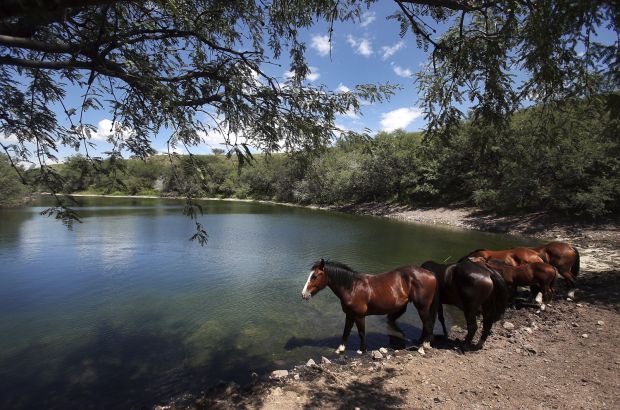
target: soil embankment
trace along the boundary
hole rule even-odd
[[[396,351],[390,349],[379,359],[373,359],[370,353],[358,357],[352,350],[328,363],[317,360],[317,365],[301,365],[289,370],[285,377],[265,379],[241,388],[233,384],[223,384],[211,388],[199,397],[184,395],[156,408],[263,408],[274,409],[319,408],[356,409],[379,408],[620,408],[620,286],[617,279],[620,272],[620,231],[618,221],[610,220],[598,223],[557,219],[540,214],[517,217],[495,217],[470,209],[418,209],[372,204],[341,209],[347,212],[371,214],[425,223],[439,223],[465,228],[535,236],[543,239],[567,241],[577,246],[581,254],[581,272],[575,300],[567,300],[561,283],[555,300],[542,311],[526,308],[508,311],[503,320],[497,323],[483,350],[463,353],[455,340],[462,340],[466,331],[454,328],[448,339],[438,338],[433,349],[421,354],[416,349]]]

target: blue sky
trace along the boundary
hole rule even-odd
[[[356,22],[335,23],[330,45],[328,41],[328,23],[318,23],[300,34],[300,39],[307,44],[306,58],[312,72],[306,80],[316,85],[324,85],[333,91],[353,89],[356,84],[385,83],[397,84],[401,87],[389,101],[363,106],[362,113],[339,116],[336,122],[341,128],[358,131],[368,128],[372,133],[402,129],[413,131],[422,129],[425,124],[422,112],[418,109],[418,95],[413,76],[427,59],[427,54],[416,46],[415,38],[409,31],[403,39],[399,35],[399,23],[385,18],[398,10],[394,2],[378,2]],[[110,114],[106,111],[89,110],[85,116],[85,121],[99,127],[92,140],[97,146],[96,150],[90,150],[90,154],[100,155],[112,147],[105,140],[112,124]],[[222,147],[223,138],[215,132],[205,136],[205,143],[191,150],[195,153],[210,153],[213,147]],[[267,64],[263,70],[284,82],[289,68],[285,58],[277,65]],[[67,89],[67,106],[80,107],[83,90],[74,87]],[[153,147],[159,151],[165,151],[169,131],[164,130],[153,139]],[[58,157],[63,158],[76,152],[61,146]],[[64,118],[62,112],[58,110],[59,118]]]

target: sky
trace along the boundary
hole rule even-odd
[[[417,47],[414,35],[409,31],[402,39],[399,35],[399,22],[385,19],[398,10],[395,2],[377,2],[370,10],[363,14],[358,22],[335,23],[330,44],[327,23],[318,23],[300,33],[300,40],[307,44],[306,59],[312,71],[306,80],[316,86],[322,85],[334,91],[347,91],[359,84],[378,83],[396,84],[401,87],[388,101],[363,106],[360,114],[351,113],[337,117],[336,124],[344,130],[361,131],[366,128],[371,130],[371,134],[381,131],[392,131],[399,129],[414,131],[422,129],[426,123],[418,106],[418,94],[413,75],[420,70],[427,57],[427,53]],[[106,111],[89,110],[84,121],[99,126],[91,141],[96,144],[96,150],[90,150],[90,154],[100,155],[112,147],[105,141],[112,124],[111,115]],[[191,149],[193,153],[210,153],[212,148],[223,147],[223,137],[214,132],[205,136],[205,143]],[[285,82],[289,68],[286,61],[280,61],[280,65],[266,65],[263,70]],[[76,107],[80,105],[82,90],[75,87],[67,90],[67,105]],[[164,130],[153,139],[153,147],[160,152],[166,151],[166,140],[171,132]],[[61,147],[58,155],[61,159],[76,153],[69,148]],[[62,112],[58,111],[59,118],[64,118]]]

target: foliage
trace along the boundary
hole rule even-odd
[[[24,174],[23,168],[18,166],[16,169],[11,166],[9,159],[6,155],[0,154],[0,207],[14,206],[23,203],[24,197],[28,195],[29,191],[26,185],[23,184],[19,174],[18,173]]]

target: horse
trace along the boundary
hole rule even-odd
[[[495,259],[471,258],[472,261],[484,264],[501,275],[513,294],[516,292],[517,286],[525,286],[530,288],[531,293],[535,296],[542,291],[543,298],[543,302],[549,302],[553,296],[553,285],[558,272],[557,268],[549,264],[542,262],[527,263],[517,266],[512,266],[501,260]]]
[[[441,264],[431,261],[424,262],[421,266],[433,272],[437,278],[438,288],[438,297],[440,301],[438,308],[439,320],[442,326],[444,337],[448,336],[443,313],[443,304],[448,304],[456,306],[463,310],[467,325],[467,334],[464,341],[464,347],[470,348],[478,327],[476,319],[477,314],[481,311],[483,318],[483,330],[478,343],[478,348],[482,348],[491,331],[493,324],[500,319],[508,306],[509,296],[509,290],[503,278],[496,272],[467,259],[453,264]]]
[[[480,257],[486,260],[491,259],[496,259],[501,260],[512,266],[518,266],[527,263],[544,262],[544,261],[537,251],[523,247],[519,247],[513,249],[496,251],[484,249],[478,249],[469,253],[469,254],[460,259],[459,262],[471,257]]]
[[[580,256],[578,250],[569,244],[561,242],[551,242],[542,246],[530,248],[538,254],[543,261],[557,268],[559,273],[568,283],[571,288],[575,288],[575,279],[578,275],[580,270]],[[574,293],[574,290],[568,293]]]
[[[360,337],[360,344],[359,355],[367,349],[365,333],[365,317],[369,315],[380,315],[387,314],[389,319],[392,323],[405,312],[408,303],[412,302],[417,309],[423,326],[420,343],[428,347],[432,338],[437,309],[437,303],[435,299],[436,285],[436,278],[431,272],[412,265],[399,267],[391,271],[374,275],[359,273],[342,263],[322,260],[314,264],[302,291],[302,299],[308,300],[325,287],[329,287],[340,300],[342,309],[346,316],[344,330],[341,343],[336,350],[336,354],[344,352],[354,322]]]

